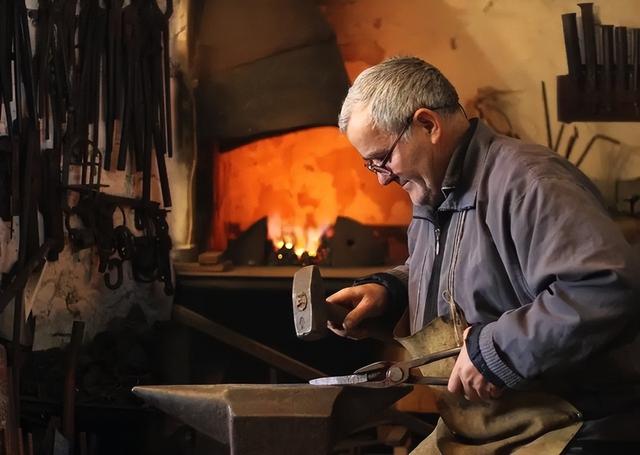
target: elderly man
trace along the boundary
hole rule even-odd
[[[352,308],[341,327],[332,327],[339,335],[357,338],[367,335],[361,321],[370,318],[392,318],[404,310],[408,317],[410,334],[416,334],[438,317],[451,324],[461,320],[469,325],[460,336],[461,351],[450,374],[446,403],[459,398],[461,409],[471,406],[490,414],[480,417],[478,434],[464,434],[466,423],[455,429],[455,416],[440,422],[429,450],[451,453],[473,446],[476,453],[512,452],[561,428],[570,427],[553,446],[558,453],[572,439],[567,453],[640,453],[640,310],[638,260],[609,216],[595,187],[579,170],[547,148],[499,135],[476,119],[467,120],[455,89],[437,68],[415,57],[388,59],[360,74],[346,96],[340,117],[340,127],[382,185],[398,184],[408,193],[413,205],[413,218],[408,231],[409,257],[403,266],[363,279],[329,297],[328,302]],[[511,435],[522,431],[518,415],[530,423],[549,412],[567,417],[573,411],[573,418],[554,418],[516,440]],[[487,428],[487,422],[496,423],[498,415],[502,422],[519,421],[517,429]],[[490,445],[504,439],[504,445]]]

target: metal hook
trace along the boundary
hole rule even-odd
[[[126,214],[125,211],[121,205],[117,205],[117,210],[118,208],[122,216],[122,221],[121,226],[127,226]]]
[[[108,289],[113,290],[118,289],[122,285],[123,281],[123,272],[122,261],[118,258],[110,258],[107,264],[107,270],[104,274],[104,281],[105,285]],[[114,282],[112,279],[112,271],[115,267],[116,271],[116,277]]]

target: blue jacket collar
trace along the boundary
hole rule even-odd
[[[460,143],[452,155],[442,185],[442,189],[445,199],[437,209],[439,211],[457,211],[470,209],[475,207],[477,190],[487,154],[488,148],[495,136],[494,132],[482,122],[475,118],[470,120],[470,126]],[[413,207],[413,217],[424,218],[433,221],[434,208],[427,205]]]

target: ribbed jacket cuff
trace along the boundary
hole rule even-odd
[[[406,290],[407,285],[406,284],[408,281],[408,274],[406,266],[399,266],[384,272],[384,273],[388,275],[391,275],[398,279],[403,285]]]
[[[495,328],[495,323],[490,323],[482,328],[479,335],[479,340],[480,352],[485,363],[488,369],[508,387],[512,389],[521,389],[525,382],[524,378],[503,361],[496,349],[493,339],[493,335]]]
[[[467,334],[465,341],[465,345],[469,358],[478,371],[482,374],[484,378],[493,384],[501,388],[506,386],[505,385],[502,380],[494,374],[488,367],[481,354],[479,340],[481,331],[484,326],[483,324],[477,324],[471,326]]]

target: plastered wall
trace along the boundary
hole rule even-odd
[[[540,81],[546,81],[554,138],[560,126],[556,116],[555,77],[567,73],[561,21],[561,13],[580,12],[576,1],[557,0],[327,0],[321,3],[328,19],[333,26],[349,73],[352,78],[365,68],[393,55],[416,55],[439,67],[456,86],[464,103],[468,103],[480,88],[489,86],[511,92],[502,96],[502,107],[512,121],[515,131],[524,139],[546,144],[546,133]],[[579,128],[579,136],[573,152],[574,157],[582,151],[592,136],[597,133],[608,134],[623,142],[620,147],[598,142],[580,168],[599,185],[608,200],[613,198],[613,180],[640,177],[640,129],[638,123],[575,123],[565,130],[561,151],[575,125]],[[640,0],[608,0],[595,2],[596,13],[603,23],[640,28]]]
[[[472,116],[476,114],[475,101],[479,92],[498,91],[494,106],[506,114],[513,132],[525,140],[547,144],[541,84],[546,83],[554,144],[560,128],[556,115],[556,76],[566,74],[566,62],[560,14],[579,11],[572,1],[514,0],[509,1],[413,0],[326,0],[319,3],[336,34],[349,76],[353,79],[364,69],[392,55],[416,55],[438,66],[458,88],[462,102]],[[380,187],[375,176],[363,170],[361,157],[334,128],[327,127],[325,132],[304,131],[260,140],[216,157],[212,248],[225,249],[231,224],[243,230],[263,216],[279,221],[288,229],[320,228],[332,224],[337,215],[349,216],[363,223],[401,225],[409,223],[412,206],[405,192],[395,185]],[[580,134],[571,155],[575,163],[594,133],[606,134],[621,140],[621,147],[598,141],[580,167],[600,186],[610,205],[614,205],[614,183],[616,179],[630,179],[640,176],[640,134],[635,123],[578,123],[566,126],[559,150],[563,153],[575,126]],[[615,0],[604,2],[599,10],[602,21],[619,25],[640,26],[640,0]],[[483,108],[500,131],[506,131],[506,120],[484,103]]]

